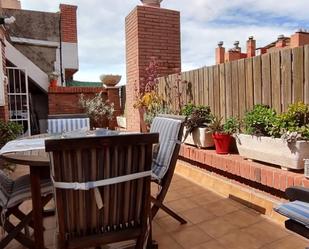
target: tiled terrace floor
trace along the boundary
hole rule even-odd
[[[158,243],[160,249],[248,249],[304,249],[309,245],[309,241],[288,231],[279,225],[274,223],[258,213],[232,200],[224,198],[209,190],[203,188],[177,175],[175,175],[166,200],[167,205],[175,210],[189,221],[187,225],[181,225],[163,212],[159,212],[153,223],[153,237]],[[45,235],[46,245],[50,248],[55,248],[54,243],[54,233],[56,225],[55,217],[45,219],[45,224],[46,230]],[[15,243],[10,243],[9,249],[20,249],[24,248]],[[154,186],[153,191],[157,190]]]

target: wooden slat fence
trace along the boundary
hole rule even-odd
[[[285,111],[288,105],[298,101],[302,101],[309,105],[309,45],[291,49],[283,49],[259,56],[234,61],[223,64],[205,67],[186,72],[183,72],[179,75],[175,74],[159,78],[159,92],[163,97],[171,109],[175,112],[179,111],[180,106],[190,103],[201,105],[209,105],[213,113],[224,118],[235,116],[242,117],[246,111],[251,109],[256,104],[267,104],[274,108],[277,112],[281,112]]]

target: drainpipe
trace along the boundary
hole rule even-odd
[[[60,14],[59,23],[59,27],[60,43],[60,48],[59,46],[60,54],[60,70],[61,86],[65,85],[64,84],[64,80],[63,69],[63,64],[62,49],[62,36],[61,21],[61,12]]]

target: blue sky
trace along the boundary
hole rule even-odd
[[[239,40],[241,45],[245,50],[245,43],[248,37],[252,35],[257,39],[257,46],[262,46],[275,40],[281,34],[288,36],[300,28],[309,29],[309,17],[308,13],[309,5],[309,0],[296,0],[290,1],[270,0],[170,0],[164,0],[161,7],[179,10],[181,14],[182,46],[182,67],[183,71],[214,64],[214,51],[218,41],[224,41],[225,48],[232,48],[234,40]],[[78,26],[80,69],[74,79],[79,80],[99,81],[99,75],[110,73],[123,75],[122,85],[125,81],[125,51],[124,20],[126,15],[137,5],[142,3],[138,0],[62,0],[21,0],[22,8],[35,10],[56,12],[60,2],[78,5]]]

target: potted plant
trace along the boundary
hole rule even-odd
[[[102,83],[108,87],[115,87],[120,81],[122,77],[121,75],[114,75],[110,74],[104,75],[104,74],[100,76],[100,79]]]
[[[257,105],[250,111],[246,113],[243,120],[244,127],[244,133],[237,135],[237,147],[240,155],[250,159],[266,162],[272,164],[277,165],[284,169],[297,169],[299,170],[304,168],[304,163],[303,159],[309,158],[309,106],[301,102],[289,105],[287,112],[278,115],[272,108],[264,105]]]
[[[51,87],[57,87],[58,77],[59,79],[59,74],[57,72],[53,72],[48,75],[50,85],[48,86]]]
[[[188,104],[181,110],[181,114],[187,117],[185,124],[184,135],[183,139],[184,143],[194,145],[200,148],[214,147],[214,142],[212,136],[212,131],[209,130],[209,125],[213,118],[211,114],[210,107],[208,106],[197,106],[193,104]]]
[[[213,133],[212,136],[214,140],[217,155],[218,154],[227,154],[230,152],[230,148],[232,139],[232,134],[236,133],[239,129],[239,124],[238,120],[234,117],[232,117],[228,118],[224,124],[222,124],[222,116],[221,118],[215,117],[210,125],[210,128]]]
[[[82,93],[80,96],[79,103],[81,107],[85,110],[90,119],[90,123],[92,128],[98,127],[103,128],[107,126],[106,123],[106,118],[107,120],[111,120],[113,119],[114,109],[114,104],[107,101],[104,101],[102,96],[102,92],[96,94],[93,98],[86,98]]]

